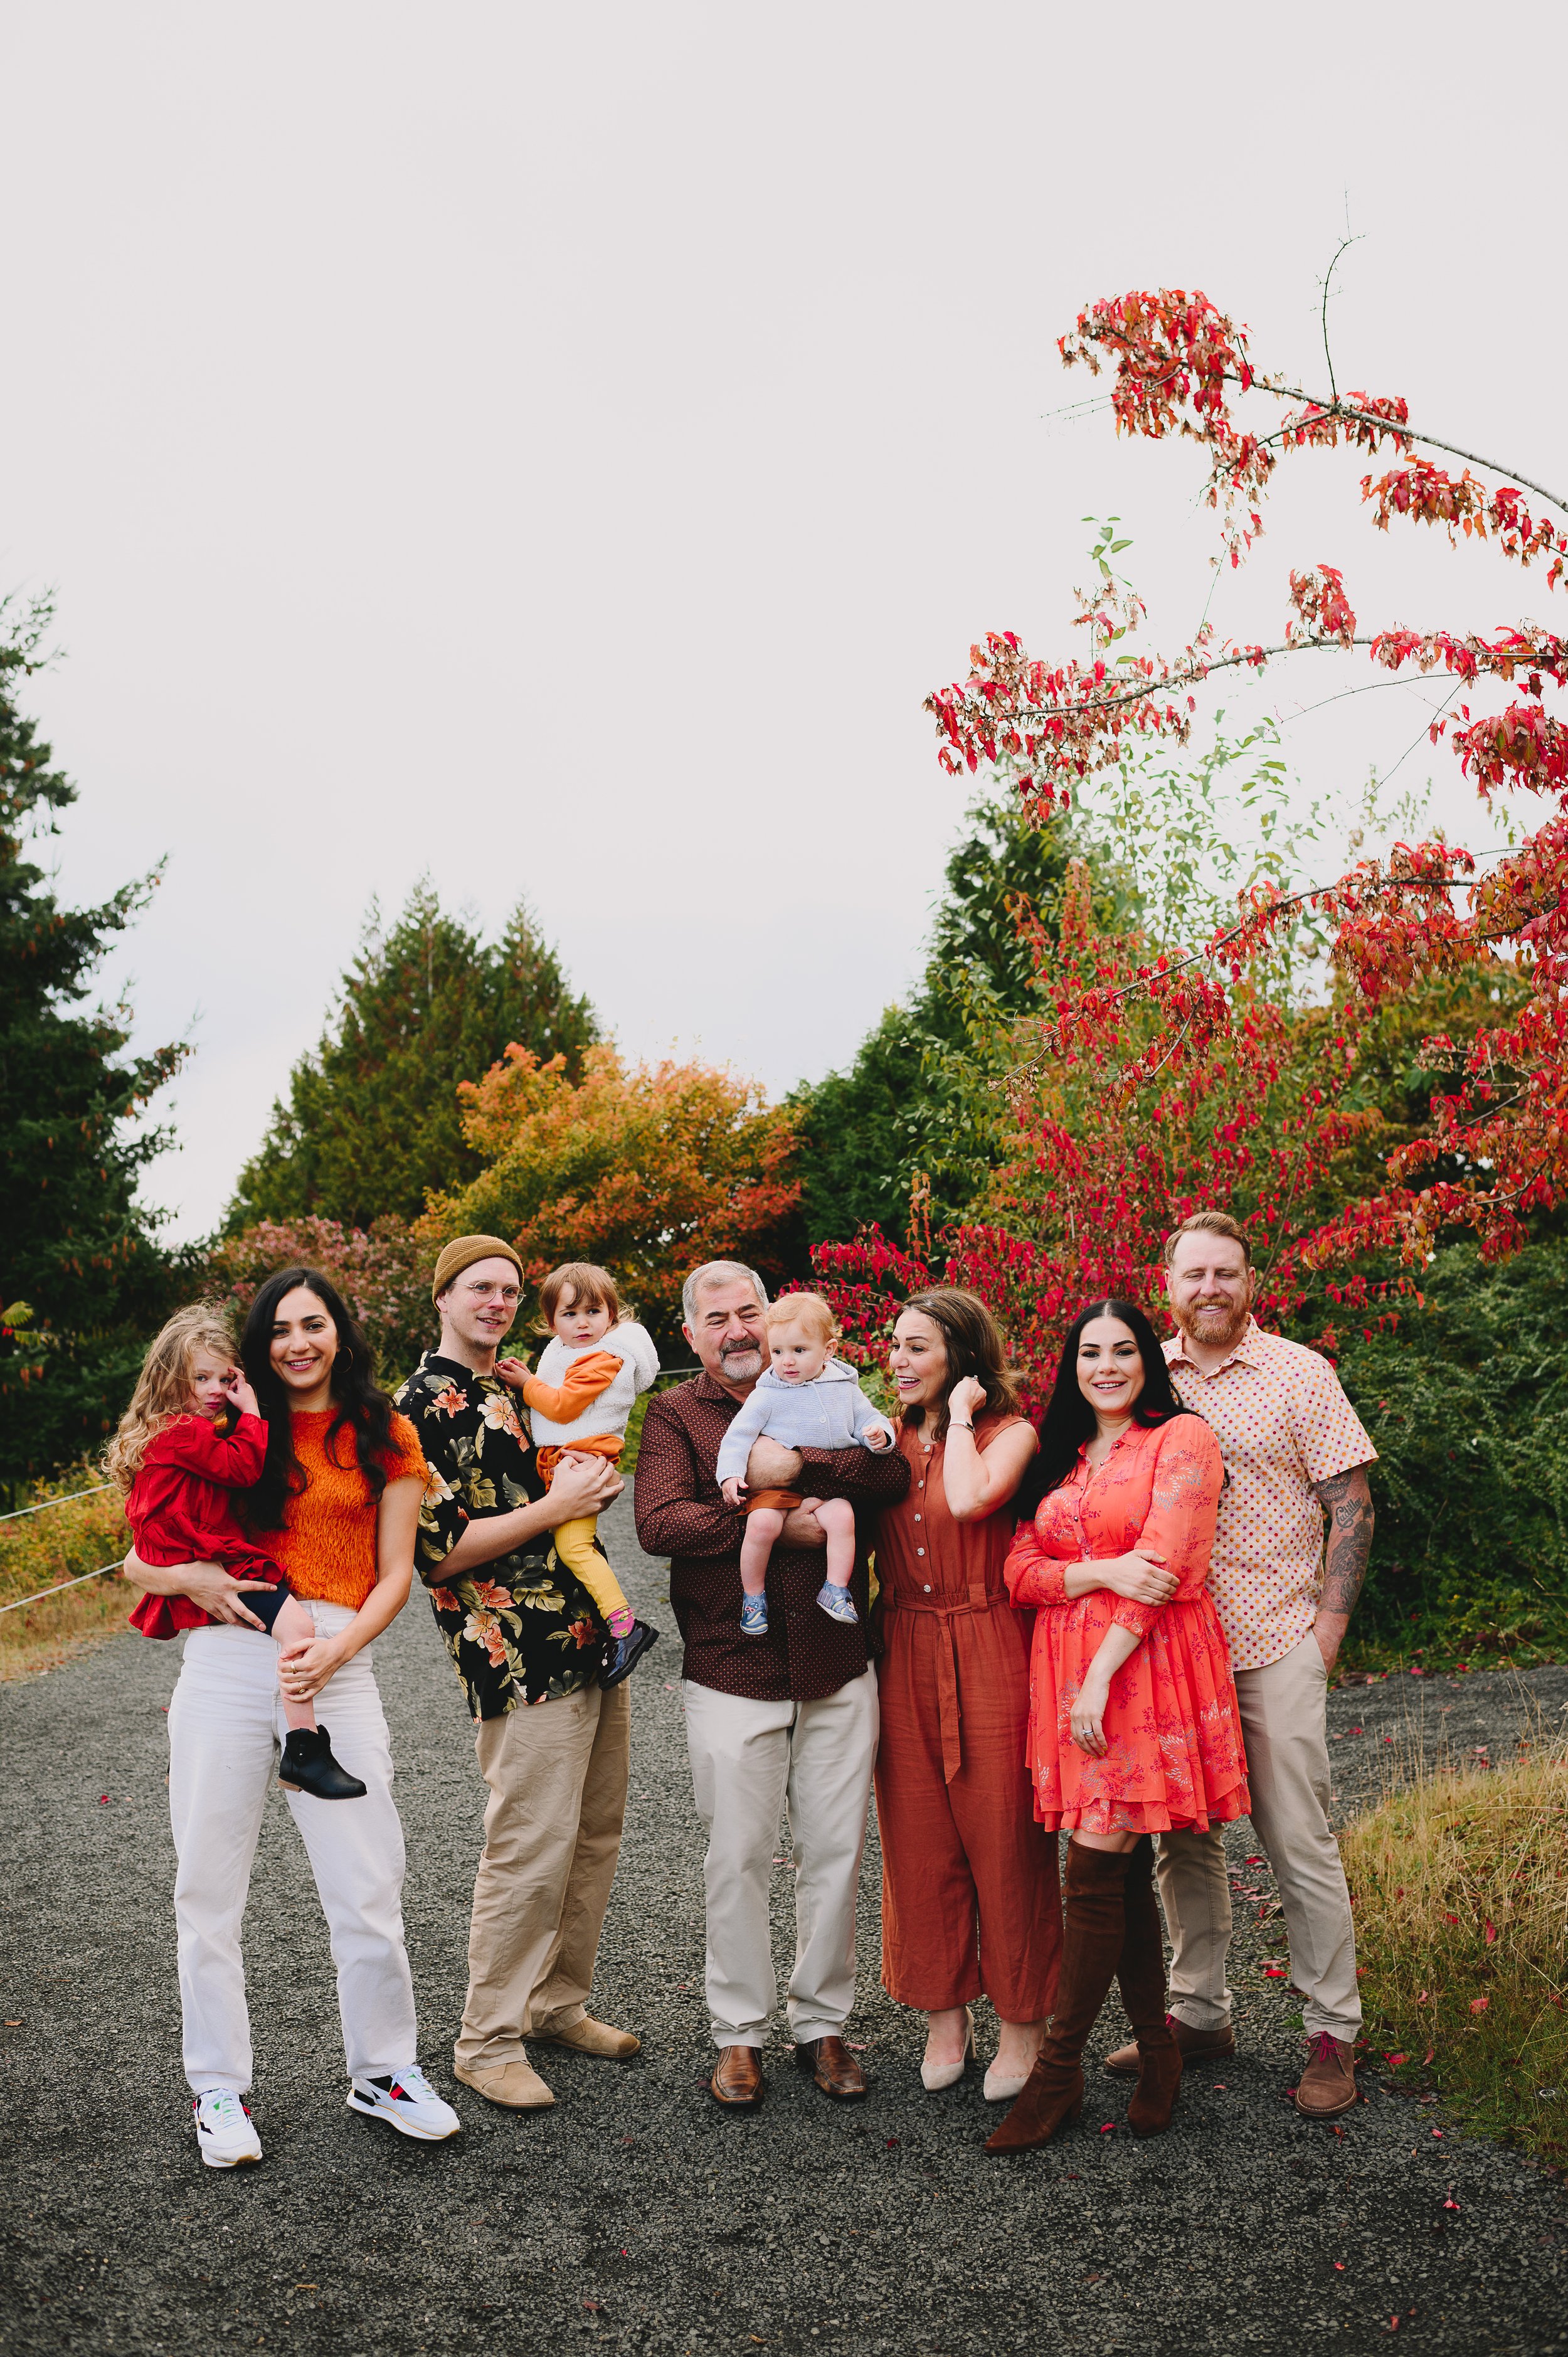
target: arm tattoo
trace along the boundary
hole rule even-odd
[[[1348,1618],[1355,1607],[1365,1577],[1375,1520],[1366,1466],[1360,1465],[1315,1486],[1315,1492],[1328,1516],[1326,1552],[1319,1609]]]

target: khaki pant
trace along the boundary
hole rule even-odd
[[[478,1724],[475,1748],[489,1792],[470,1928],[468,1991],[455,2060],[463,2070],[489,2069],[523,2058],[526,2035],[565,2028],[584,2016],[619,1850],[629,1770],[630,1697],[625,1682],[606,1692],[596,1684]]]
[[[770,1926],[770,1878],[782,1816],[787,1808],[794,1853],[796,1952],[788,1994],[789,2020],[798,2042],[843,2032],[855,1996],[855,1910],[878,1729],[877,1674],[872,1667],[832,1695],[816,1700],[769,1702],[733,1696],[686,1680],[682,1687],[695,1801],[708,1840],[704,1864],[706,1914],[705,1992],[715,2045],[765,2046],[778,1996]]]
[[[1291,1982],[1303,1993],[1305,2029],[1353,2041],[1361,2025],[1350,1902],[1338,1849],[1328,1818],[1330,1778],[1326,1724],[1326,1671],[1311,1631],[1285,1656],[1261,1668],[1238,1672],[1235,1679],[1246,1749],[1253,1827],[1277,1881],[1289,1943]],[[1224,1850],[1219,1830],[1208,1833],[1174,1832],[1158,1836],[1158,1884],[1173,1949],[1170,1975],[1170,2011],[1191,2028],[1212,2031],[1229,2024],[1232,2001],[1225,1969],[1232,1920]]]

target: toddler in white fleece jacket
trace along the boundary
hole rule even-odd
[[[618,1460],[624,1447],[628,1422],[636,1397],[650,1387],[660,1368],[656,1347],[645,1329],[623,1313],[610,1273],[591,1264],[566,1264],[550,1273],[540,1288],[541,1330],[552,1333],[535,1374],[515,1357],[497,1360],[496,1373],[521,1395],[530,1412],[540,1474],[549,1486],[564,1455],[572,1452]],[[597,1516],[590,1514],[565,1522],[552,1533],[554,1550],[587,1592],[609,1631],[610,1647],[599,1684],[607,1689],[626,1676],[660,1632],[635,1617],[607,1558],[596,1544]]]
[[[881,1454],[897,1444],[893,1426],[864,1395],[853,1368],[829,1356],[839,1329],[825,1298],[804,1291],[779,1298],[766,1311],[771,1363],[729,1424],[718,1453],[715,1470],[725,1501],[733,1507],[745,1501],[747,1517],[741,1552],[742,1632],[758,1635],[768,1633],[766,1580],[771,1552],[789,1512],[806,1502],[799,1493],[786,1490],[761,1490],[748,1496],[745,1476],[752,1444],[764,1434],[783,1447],[840,1448],[858,1443]],[[834,1620],[854,1625],[859,1617],[848,1589],[855,1552],[854,1515],[848,1500],[812,1501],[826,1543],[826,1577],[815,1601]]]

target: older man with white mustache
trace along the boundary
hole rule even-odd
[[[1219,1511],[1209,1587],[1230,1645],[1246,1748],[1253,1825],[1276,1877],[1290,1944],[1291,1982],[1302,1994],[1309,2052],[1294,2093],[1304,2115],[1326,2120],[1354,2105],[1353,2045],[1361,2025],[1350,1901],[1328,1811],[1330,1781],[1326,1720],[1326,1683],[1365,1577],[1374,1520],[1367,1470],[1377,1454],[1328,1362],[1316,1352],[1261,1330],[1251,1315],[1257,1282],[1244,1230],[1228,1213],[1199,1211],[1165,1239],[1167,1307],[1177,1331],[1165,1351],[1181,1400],[1208,1422],[1219,1439],[1229,1480]],[[1170,2018],[1186,2061],[1210,2061],[1235,2052],[1225,1968],[1232,1919],[1222,1840],[1219,1830],[1161,1835],[1157,1878],[1171,1939]],[[1137,2048],[1129,2045],[1106,2059],[1118,2075],[1136,2075]]]
[[[811,1509],[814,1498],[844,1497],[867,1512],[897,1501],[908,1485],[908,1460],[859,1448],[791,1450],[764,1437],[754,1442],[747,1472],[751,1489],[797,1492],[805,1502],[789,1513],[768,1565],[769,1627],[765,1636],[742,1634],[740,1555],[746,1512],[726,1503],[715,1475],[719,1443],[766,1364],[766,1293],[755,1272],[736,1262],[710,1262],[685,1282],[683,1331],[703,1372],[650,1402],[640,1437],[635,1492],[638,1535],[647,1553],[671,1558],[671,1598],[685,1645],[682,1691],[696,1802],[705,1829],[706,1994],[718,2060],[710,2088],[727,2110],[755,2110],[765,2093],[761,2059],[777,1998],[768,1914],[772,1867],[781,1813],[787,1808],[792,1835],[797,1943],[788,2005],[798,2060],[825,2095],[843,2101],[865,2094],[865,2076],[843,2040],[855,1989],[854,1913],[879,1721],[864,1537],[850,1584],[859,1620],[845,1625],[817,1609],[823,1534]]]

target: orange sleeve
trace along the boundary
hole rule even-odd
[[[429,1471],[414,1425],[402,1414],[393,1414],[391,1441],[381,1459],[388,1482],[409,1476],[417,1476],[423,1483],[429,1480]]]
[[[622,1361],[615,1354],[594,1351],[572,1364],[560,1386],[549,1385],[531,1372],[524,1380],[521,1389],[525,1405],[558,1425],[571,1425],[610,1386],[621,1370]]]
[[[1189,1413],[1175,1417],[1160,1430],[1152,1481],[1150,1510],[1131,1548],[1158,1560],[1179,1579],[1176,1600],[1190,1601],[1203,1589],[1208,1576],[1219,1502],[1225,1477],[1219,1439],[1202,1417]],[[1160,1617],[1165,1607],[1139,1605],[1121,1598],[1112,1614],[1113,1623],[1144,1637]]]
[[[1046,1606],[1066,1603],[1065,1563],[1048,1555],[1041,1544],[1033,1520],[1019,1522],[1003,1570],[1011,1600],[1015,1607]]]

